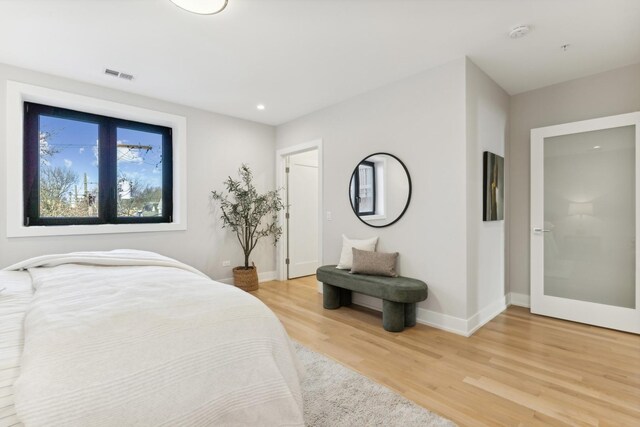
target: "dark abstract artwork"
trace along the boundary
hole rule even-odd
[[[484,152],[483,157],[483,221],[498,221],[504,219],[504,158],[491,152]]]

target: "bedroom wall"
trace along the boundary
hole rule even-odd
[[[475,327],[467,319],[496,301],[504,303],[504,243],[504,222],[481,225],[481,181],[482,149],[490,149],[501,154],[504,149],[508,104],[507,95],[465,57],[451,62],[277,127],[277,147],[282,148],[320,138],[323,142],[324,176],[323,260],[325,264],[337,263],[340,255],[342,233],[352,238],[380,237],[378,251],[400,251],[399,266],[400,274],[425,280],[429,286],[429,298],[418,306],[419,321],[463,334]],[[367,155],[379,151],[391,152],[405,162],[412,178],[413,192],[411,203],[404,217],[397,223],[387,228],[377,229],[368,227],[356,218],[349,205],[348,186],[351,172],[357,163]],[[357,294],[354,302],[380,309],[380,300]],[[468,245],[469,231],[473,234],[473,245]],[[486,261],[492,265],[485,268],[477,264]],[[332,221],[327,221],[326,212],[332,212]],[[472,107],[470,115],[466,114],[467,104]],[[484,254],[497,254],[488,260]],[[467,124],[474,128],[468,135]],[[467,91],[472,98],[466,101]]]
[[[108,235],[58,236],[30,238],[7,238],[5,222],[0,226],[0,268],[23,259],[43,254],[83,250],[108,250],[118,248],[131,248],[156,251],[188,263],[217,279],[230,278],[232,267],[243,262],[242,253],[234,237],[221,229],[209,197],[211,189],[221,189],[221,183],[230,174],[234,175],[242,162],[248,163],[254,171],[258,188],[264,190],[273,188],[274,178],[273,155],[275,144],[275,131],[273,127],[115,90],[0,64],[0,215],[4,215],[6,207],[5,144],[14,142],[6,140],[6,80],[12,80],[179,115],[187,117],[188,211],[188,227],[186,231]],[[266,242],[256,248],[252,257],[262,274],[275,271],[274,247]],[[220,266],[223,260],[231,260],[231,267]],[[123,88],[136,82],[123,82]]]
[[[467,316],[470,320],[470,327],[478,327],[486,318],[491,318],[505,308],[505,220],[497,221],[482,221],[483,199],[483,152],[488,151],[503,156],[508,164],[508,159],[505,153],[508,130],[509,95],[485,73],[471,61],[466,59],[466,120],[467,142],[467,281],[468,285],[467,300]]]
[[[509,160],[508,165],[509,198],[508,202],[508,280],[512,303],[528,306],[529,302],[530,286],[530,139],[530,130],[535,128],[625,113],[640,110],[640,64],[633,65],[512,96],[510,102]]]

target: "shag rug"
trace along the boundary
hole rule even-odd
[[[306,371],[302,386],[305,422],[309,427],[396,426],[421,426],[452,427],[454,423],[431,412],[408,400],[393,391],[326,357],[294,342],[298,356]]]

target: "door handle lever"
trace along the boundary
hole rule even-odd
[[[533,227],[533,229],[532,229],[534,233],[545,233],[553,231],[551,230],[543,229],[538,227]]]

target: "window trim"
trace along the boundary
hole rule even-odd
[[[172,167],[162,167],[162,208],[163,215],[159,217],[118,217],[117,212],[117,200],[115,196],[117,189],[117,179],[116,175],[117,161],[114,146],[117,140],[117,130],[121,128],[153,133],[161,135],[163,164],[172,165],[172,157],[171,128],[147,123],[138,122],[30,102],[26,101],[24,105],[25,127],[23,144],[25,163],[33,165],[30,169],[23,166],[24,215],[23,224],[28,227],[33,226],[65,226],[69,225],[143,223],[170,223],[172,219]],[[102,142],[99,146],[99,204],[98,217],[41,217],[39,210],[40,167],[39,146],[39,119],[42,115],[96,124],[99,132],[98,139]]]
[[[6,199],[7,237],[27,237],[38,236],[103,234],[187,230],[186,117],[147,109],[105,100],[7,80]],[[128,223],[90,224],[59,226],[24,226],[23,174],[24,102],[30,102],[111,117],[122,120],[165,126],[172,129],[173,179],[173,222],[167,223]]]

